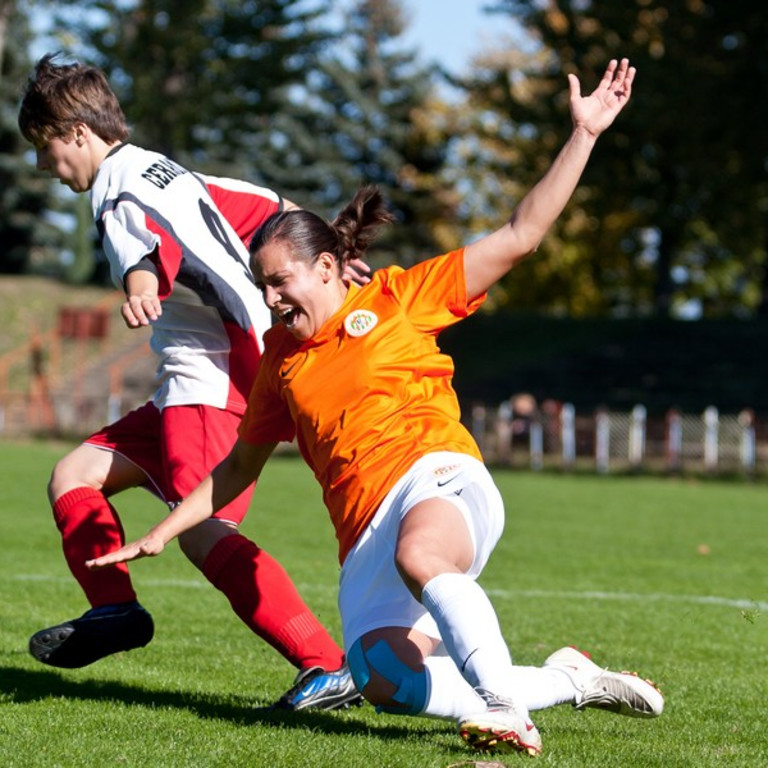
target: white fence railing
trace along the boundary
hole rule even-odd
[[[677,472],[685,471],[754,473],[762,467],[768,471],[768,432],[762,442],[757,438],[755,414],[748,409],[736,414],[720,414],[713,405],[700,414],[683,414],[672,409],[663,416],[648,416],[645,406],[637,405],[629,413],[599,409],[592,413],[578,413],[570,403],[550,404],[540,410],[525,399],[517,409],[511,400],[493,408],[479,403],[472,407],[469,426],[486,460],[494,465],[525,466],[537,471],[547,467],[573,468],[591,465],[599,473],[644,469]]]
[[[671,410],[662,416],[650,416],[643,405],[637,405],[629,413],[600,409],[590,413],[580,412],[571,404],[545,401],[540,408],[529,398],[514,398],[497,406],[476,404],[466,412],[467,424],[488,463],[501,466],[529,467],[533,470],[591,468],[599,473],[648,470],[652,471],[757,474],[768,474],[768,419],[757,420],[752,410],[744,410],[737,414],[720,414],[714,406],[699,414],[686,414]],[[137,399],[113,388],[111,395],[91,396],[68,392],[51,393],[48,411],[28,396],[0,397],[0,439],[24,437],[29,435],[83,437],[145,401],[145,392]]]

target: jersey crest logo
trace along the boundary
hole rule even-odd
[[[350,336],[357,337],[363,336],[372,330],[378,324],[378,318],[376,314],[371,311],[365,310],[356,310],[345,317],[344,326],[347,332]]]

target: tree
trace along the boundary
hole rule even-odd
[[[630,4],[571,1],[541,3],[534,0],[498,0],[494,8],[521,20],[540,45],[537,53],[514,75],[505,67],[487,67],[473,85],[476,98],[496,115],[510,116],[516,127],[514,140],[521,149],[522,167],[509,169],[527,179],[538,157],[548,156],[568,128],[567,101],[564,97],[564,73],[575,69],[587,87],[592,87],[608,59],[627,55],[639,69],[633,102],[601,142],[578,195],[545,247],[543,271],[565,253],[564,242],[580,252],[573,262],[594,297],[586,310],[667,314],[694,300],[709,314],[756,305],[757,281],[766,258],[765,133],[762,126],[767,104],[753,94],[766,92],[768,76],[768,38],[764,10],[756,2],[728,3],[723,0],[690,0],[671,12],[667,3],[645,0]],[[570,296],[577,296],[584,287],[564,276]]]
[[[414,51],[405,50],[400,39],[407,25],[400,0],[357,0],[344,10],[344,32],[318,56],[317,66],[308,76],[305,89],[286,96],[284,108],[273,120],[274,133],[266,137],[271,146],[261,150],[262,170],[280,189],[294,190],[299,201],[331,215],[352,196],[355,189],[363,184],[376,184],[381,188],[398,219],[398,225],[386,232],[380,244],[390,262],[395,259],[406,265],[440,249],[457,246],[456,231],[446,232],[441,223],[455,218],[455,200],[440,190],[439,179],[447,160],[446,137],[430,114],[442,108],[435,92],[435,72],[418,64]]]
[[[19,95],[30,66],[27,50],[30,38],[28,19],[19,11],[15,0],[0,0],[0,272],[18,274],[29,270],[34,252],[39,253],[42,261],[48,261],[45,257],[57,243],[57,231],[46,218],[45,212],[51,205],[48,183],[34,172],[28,158],[29,147],[20,134],[17,124]]]
[[[316,51],[329,39],[316,22],[328,10],[329,0],[316,3],[310,11],[303,0],[141,0],[131,3],[95,0],[65,0],[50,4],[59,31],[74,41],[89,62],[105,70],[121,101],[136,142],[169,155],[196,168],[242,176],[253,172],[259,161],[252,152],[254,134],[261,132],[280,108],[279,89],[301,83]]]
[[[414,53],[404,52],[399,39],[405,27],[399,0],[357,0],[344,14],[344,32],[330,33],[332,0],[309,5],[303,0],[269,0],[242,2],[231,0],[140,0],[130,4],[97,0],[66,0],[49,4],[56,17],[56,29],[69,40],[67,47],[106,70],[130,121],[137,142],[164,152],[196,169],[248,178],[273,187],[290,199],[326,214],[335,213],[361,183],[379,184],[404,226],[389,229],[387,249],[406,263],[457,243],[447,236],[451,229],[434,223],[453,219],[454,199],[439,192],[436,181],[446,159],[443,137],[429,120],[429,110],[436,104],[432,92],[432,71],[417,66]]]
[[[255,148],[257,134],[269,128],[271,116],[281,108],[275,96],[285,86],[301,83],[315,53],[329,37],[315,21],[327,10],[330,0],[316,3],[310,11],[302,0],[138,0],[129,3],[94,0],[38,0],[35,6],[49,18],[51,48],[105,70],[125,112],[135,142],[164,153],[197,170],[264,182]],[[103,280],[104,272],[94,258],[95,232],[91,221],[89,235],[83,217],[83,209],[71,201],[68,219],[74,225],[66,233],[69,260],[63,275],[74,282],[89,274]]]

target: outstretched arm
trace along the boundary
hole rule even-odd
[[[167,543],[180,534],[205,520],[234,499],[256,480],[274,448],[274,444],[251,444],[238,440],[230,453],[194,491],[161,522],[140,539],[110,553],[86,562],[88,568],[95,569],[148,556],[155,556],[161,553]]]
[[[636,70],[630,66],[626,58],[619,63],[615,59],[610,62],[599,84],[593,93],[582,97],[579,79],[574,75],[568,75],[570,90],[570,109],[574,128],[568,140],[545,175],[528,193],[514,211],[508,223],[495,232],[466,247],[465,252],[465,271],[468,297],[479,296],[520,261],[536,249],[547,231],[561,213],[576,187],[599,135],[610,126],[629,99]]]

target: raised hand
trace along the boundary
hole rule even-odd
[[[570,90],[570,108],[574,126],[582,128],[596,137],[611,125],[615,118],[629,100],[636,71],[635,67],[630,67],[628,59],[624,58],[618,63],[615,59],[610,61],[602,78],[596,89],[589,96],[582,96],[579,79],[573,74],[568,75]]]

